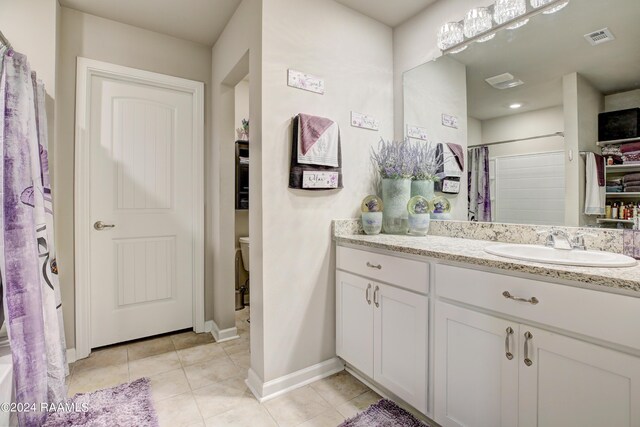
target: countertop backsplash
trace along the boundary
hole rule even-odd
[[[554,229],[563,230],[572,235],[579,231],[588,233],[584,238],[587,249],[606,251],[616,253],[623,253],[623,230],[612,229],[577,227],[549,226],[510,224],[444,220],[431,220],[428,236],[440,236],[507,243],[530,244],[544,244],[546,236],[538,231]],[[360,219],[342,219],[334,220],[332,224],[333,236],[345,236],[364,233]]]

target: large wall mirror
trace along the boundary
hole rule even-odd
[[[455,219],[473,219],[484,221],[549,225],[623,227],[628,223],[585,212],[585,195],[590,189],[586,184],[589,168],[586,161],[589,153],[602,154],[603,145],[598,143],[598,113],[640,107],[640,0],[573,0],[557,13],[535,15],[521,28],[499,30],[493,39],[480,43],[474,42],[461,52],[448,54],[406,72],[403,79],[405,137],[420,135],[415,129],[421,129],[430,143],[454,143],[462,145],[468,152],[462,180],[464,191],[452,198]],[[489,211],[479,214],[467,203],[466,182],[469,169],[472,173],[471,186],[475,189],[479,185],[487,188],[490,201]],[[639,194],[607,194],[604,204],[639,205]],[[618,179],[628,172],[640,171],[640,165],[605,171],[607,179]],[[482,171],[488,167],[487,181],[482,183]],[[605,29],[600,35],[586,36]]]

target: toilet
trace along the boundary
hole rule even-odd
[[[244,267],[248,272],[250,267],[249,260],[250,262],[249,255],[249,237],[240,237],[239,239],[241,251],[242,258],[244,266]]]
[[[244,308],[248,304],[245,299],[246,296],[249,290],[249,279],[247,279],[245,283],[240,288],[236,290],[236,310],[240,310]],[[246,271],[249,272],[250,265],[249,262],[250,261],[249,256],[249,237],[240,237],[239,239],[241,252],[242,262]]]

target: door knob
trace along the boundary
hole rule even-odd
[[[113,228],[116,226],[113,224],[106,224],[101,221],[98,221],[94,223],[94,229],[98,231],[101,231],[108,228]]]

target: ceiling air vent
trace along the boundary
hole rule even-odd
[[[498,75],[485,79],[488,84],[497,89],[505,89],[515,87],[523,84],[523,81],[514,77],[511,73],[504,73],[499,75]]]
[[[584,35],[585,39],[593,46],[597,45],[614,40],[615,40],[615,37],[607,27],[603,29],[599,30]]]

